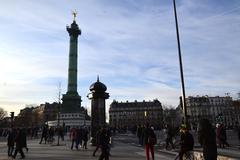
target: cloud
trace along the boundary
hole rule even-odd
[[[175,26],[172,3],[167,1],[109,1],[58,1],[43,2],[24,2],[14,1],[14,3],[6,1],[0,6],[0,19],[2,23],[0,27],[0,67],[4,68],[0,73],[1,104],[8,104],[14,106],[30,103],[43,103],[47,101],[53,102],[58,92],[57,87],[58,83],[62,82],[62,93],[66,93],[67,83],[67,77],[69,37],[65,27],[72,22],[71,10],[76,8],[78,12],[77,21],[83,33],[79,38],[78,71],[78,90],[83,99],[83,106],[90,106],[89,101],[86,97],[90,84],[96,81],[96,76],[100,74],[100,80],[107,85],[110,96],[108,104],[114,99],[119,100],[151,100],[157,98],[163,103],[176,106],[179,100],[180,91],[179,68]],[[226,92],[231,92],[233,96],[239,89],[239,79],[238,68],[240,68],[239,41],[240,34],[239,23],[240,4],[235,0],[233,4],[222,1],[210,1],[184,0],[177,3],[179,20],[186,91],[187,95],[205,94],[222,95]]]

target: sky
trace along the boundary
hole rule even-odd
[[[165,106],[177,107],[181,93],[180,76],[176,34],[172,0],[48,0],[42,1],[32,0],[10,0],[1,2],[0,11],[0,106],[9,112],[13,111],[17,113],[26,106],[37,105],[47,102],[58,102],[58,93],[65,94],[67,87],[67,79],[69,44],[69,36],[65,28],[73,22],[72,10],[77,10],[76,20],[82,32],[78,40],[78,91],[82,99],[82,105],[90,110],[90,101],[86,97],[89,92],[89,86],[97,80],[97,74],[100,78],[100,81],[106,85],[110,97],[106,102],[107,111],[112,100],[123,101],[146,101],[157,99]],[[239,72],[240,66],[240,0],[176,0],[178,16],[186,96],[206,95],[213,96],[224,96],[228,92],[235,100],[240,89],[240,76]]]

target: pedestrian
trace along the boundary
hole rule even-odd
[[[112,131],[110,127],[108,125],[107,130],[107,135],[109,138],[109,156],[111,156],[111,147],[113,144]]]
[[[45,143],[46,144],[48,133],[48,126],[46,125],[44,125],[42,129],[42,133],[40,142],[38,143],[41,144],[43,139],[44,139]]]
[[[99,160],[104,160],[102,159],[109,160],[109,145],[110,137],[108,136],[106,128],[102,128],[100,135],[99,142],[99,144],[101,148],[101,154],[99,158]]]
[[[137,128],[137,132],[138,142],[141,147],[143,143],[142,142],[142,133],[143,133],[141,125],[139,124]]]
[[[14,149],[14,145],[15,133],[13,129],[11,128],[8,133],[7,139],[8,151],[8,156],[12,156],[13,151]]]
[[[54,141],[54,129],[55,128],[51,127],[50,128],[48,131],[48,139],[47,137],[48,143],[51,143],[51,145]]]
[[[183,156],[186,155],[187,155],[188,152],[193,150],[194,142],[193,136],[192,135],[189,131],[186,125],[184,124],[182,124],[180,130],[180,149],[179,153],[177,157],[179,157],[179,160],[183,160]]]
[[[77,136],[76,128],[73,127],[74,128],[71,128],[70,133],[69,137],[70,135],[71,145],[71,150],[73,150],[74,142],[75,144],[76,149],[78,149],[76,140]]]
[[[22,148],[25,148],[28,153],[29,148],[27,146],[27,136],[26,129],[22,128],[24,129],[21,129],[22,133],[22,140],[21,138],[22,142]]]
[[[216,141],[217,145],[221,148],[221,143],[222,143],[220,139],[220,124],[217,123],[216,126]]]
[[[64,141],[64,131],[63,127],[60,126],[59,129],[59,136],[60,136],[62,141]]]
[[[15,140],[16,144],[16,146],[14,154],[12,157],[14,158],[12,159],[15,159],[18,152],[21,154],[21,158],[24,159],[25,157],[25,156],[22,150],[23,146],[23,142],[22,141],[23,137],[22,130],[18,129],[17,128],[17,132]]]
[[[229,144],[227,142],[227,138],[225,126],[222,124],[220,124],[220,132],[219,130],[220,134],[219,132],[220,144],[220,148],[225,148],[225,145],[229,147]]]
[[[101,131],[101,127],[96,133],[96,147],[93,153],[93,155],[94,157],[97,151],[100,147],[100,146],[99,142],[101,137],[100,138]]]
[[[81,126],[79,130],[79,132],[77,132],[78,136],[79,140],[78,138],[78,144],[79,142],[81,149],[83,146],[83,134],[84,130],[83,132],[83,126]]]
[[[169,144],[170,144],[173,150],[174,148],[175,150],[175,147],[173,143],[174,132],[172,127],[171,126],[167,124],[166,127],[166,131],[167,135],[166,140],[166,144],[165,148],[167,151]]]
[[[205,160],[217,160],[217,153],[216,136],[215,131],[212,126],[208,119],[201,119],[198,126],[198,140],[199,142],[203,148],[203,156]]]
[[[152,158],[152,160],[154,160],[154,144],[155,146],[157,139],[156,141],[156,136],[153,129],[151,128],[150,127],[149,123],[146,123],[146,124],[143,134],[144,138],[144,142],[146,153],[146,159],[149,160],[149,150],[150,150]]]
[[[89,149],[87,148],[88,136],[89,133],[87,127],[84,127],[83,130],[83,138],[82,136],[83,142],[83,148],[85,149]]]

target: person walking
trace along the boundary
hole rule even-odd
[[[221,127],[220,129],[220,124],[216,124],[216,141],[217,145],[221,148],[222,144],[220,137],[220,133]]]
[[[84,127],[83,130],[83,138],[82,136],[83,140],[83,148],[85,149],[89,149],[87,148],[88,136],[89,133],[87,127]]]
[[[139,124],[137,128],[137,132],[138,142],[141,147],[143,145],[142,140],[142,133],[143,133],[142,129],[143,129],[141,125]]]
[[[28,153],[29,148],[27,146],[27,136],[26,129],[22,128],[24,129],[21,129],[22,133],[22,140],[21,138],[22,142],[22,148],[25,148]]]
[[[82,145],[82,129],[78,127],[77,126],[76,133],[76,148],[78,151],[79,148],[79,144],[81,149]]]
[[[208,119],[201,119],[198,126],[198,140],[201,145],[203,148],[203,154],[204,160],[217,160],[217,150],[216,139],[216,135],[215,131],[212,126]]]
[[[13,129],[11,128],[8,133],[7,141],[8,151],[8,156],[12,156],[13,151],[14,149],[14,145],[15,133]]]
[[[40,144],[41,144],[43,139],[44,139],[45,143],[46,144],[48,133],[48,126],[46,125],[44,125],[42,131],[41,139],[39,143]]]
[[[151,128],[150,127],[149,123],[146,123],[146,128],[145,128],[143,133],[144,139],[145,148],[146,152],[146,159],[149,160],[149,150],[150,150],[152,158],[152,160],[154,160],[154,146],[156,143],[156,136],[153,129]]]
[[[70,135],[71,145],[71,150],[73,150],[74,142],[75,144],[76,149],[78,149],[77,144],[77,140],[76,142],[77,138],[76,140],[77,136],[76,128],[72,127],[74,128],[71,128],[70,133],[69,137]]]
[[[23,146],[23,142],[22,141],[23,137],[22,130],[18,129],[17,128],[17,132],[15,140],[16,144],[16,148],[13,157],[12,155],[13,159],[15,159],[18,152],[21,154],[21,159],[24,159],[25,157],[25,156],[22,150]]]
[[[63,127],[60,126],[59,129],[59,136],[60,136],[62,141],[64,141],[64,131]]]
[[[222,124],[220,124],[220,130],[219,137],[220,135],[220,140],[221,144],[220,142],[220,148],[225,148],[225,145],[229,147],[229,143],[228,145],[227,140],[226,130],[225,126]]]
[[[188,152],[193,150],[194,142],[193,136],[192,135],[189,131],[186,125],[184,124],[182,124],[180,130],[180,149],[179,153],[177,157],[179,157],[179,160],[183,160],[183,156],[186,155],[187,155]]]
[[[109,160],[109,145],[110,137],[108,136],[106,128],[102,128],[100,135],[99,144],[101,148],[101,154],[99,158],[99,160],[104,160],[102,159]]]
[[[99,142],[101,137],[100,138],[101,130],[102,129],[99,129],[96,134],[96,147],[93,153],[93,155],[94,157],[97,151],[100,147],[100,146]]]
[[[173,130],[171,126],[167,124],[166,127],[167,138],[166,139],[166,144],[165,148],[167,151],[169,144],[170,144],[173,150],[174,148],[175,150],[175,147],[173,143],[173,138],[174,134]]]

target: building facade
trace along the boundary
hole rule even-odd
[[[234,126],[237,121],[239,121],[239,117],[236,113],[236,111],[233,105],[233,102],[232,97],[228,96],[222,97],[217,96],[213,97],[204,96],[200,96],[192,97],[194,96],[190,96],[186,99],[186,103],[187,111],[188,121],[193,128],[196,128],[198,123],[200,119],[205,118],[209,120],[214,124],[218,123],[222,123],[228,128],[230,128]]]
[[[162,127],[163,123],[163,111],[162,106],[159,100],[156,99],[152,101],[144,101],[140,102],[136,101],[132,102],[125,101],[127,102],[118,102],[115,100],[110,104],[109,115],[109,123],[111,127],[122,128],[131,128],[136,126],[140,124],[142,125],[148,122],[155,127]]]

